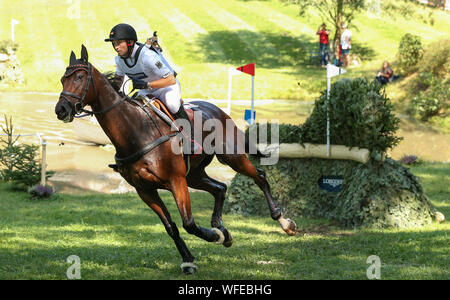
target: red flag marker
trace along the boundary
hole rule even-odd
[[[244,66],[239,67],[236,69],[244,73],[248,74],[252,76],[255,76],[255,63],[251,63]]]

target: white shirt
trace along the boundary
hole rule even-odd
[[[352,36],[352,32],[348,29],[345,29],[341,36],[341,43],[342,49],[351,49],[351,46],[350,41]]]
[[[163,62],[158,54],[144,46],[141,47],[135,43],[131,57],[124,59],[119,56],[115,56],[116,68],[116,74],[120,76],[126,75],[130,78],[138,78],[143,80],[149,82],[168,77],[169,75],[173,73],[170,68]]]

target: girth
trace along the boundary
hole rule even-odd
[[[162,144],[169,140],[172,137],[176,136],[179,132],[175,132],[170,134],[162,136],[153,141],[149,144],[139,151],[129,156],[122,158],[117,157],[117,155],[115,155],[115,160],[117,164],[118,165],[122,165],[132,163],[138,160],[143,156],[157,147]]]
[[[151,114],[146,110],[145,105],[143,105],[138,101],[134,99],[130,99],[131,103],[132,102],[142,109],[144,112],[151,120],[161,135],[160,137],[153,141],[137,152],[129,156],[122,158],[118,157],[116,153],[115,157],[116,165],[122,165],[132,163],[138,160],[143,156],[157,147],[162,144],[166,142],[171,138],[175,136],[179,133],[179,129],[175,132],[165,135],[163,135],[161,130],[157,122]]]

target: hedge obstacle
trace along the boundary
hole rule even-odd
[[[394,134],[398,128],[399,119],[392,113],[392,105],[379,84],[360,78],[339,80],[331,86],[329,106],[331,129],[331,145],[330,157],[325,157],[325,137],[326,111],[325,92],[316,100],[312,114],[302,126],[287,124],[279,124],[279,139],[277,144],[268,143],[273,137],[272,124],[256,124],[257,140],[262,151],[279,151],[280,157],[275,165],[261,165],[259,159],[251,158],[253,163],[266,172],[266,176],[276,200],[284,210],[285,216],[323,218],[335,221],[346,227],[367,227],[384,228],[391,227],[406,228],[426,225],[435,220],[443,221],[443,215],[436,210],[426,196],[419,179],[410,172],[409,168],[386,156],[387,149],[395,147],[401,139]],[[233,179],[227,194],[225,212],[247,215],[265,215],[267,210],[263,195],[249,178],[238,174]],[[261,140],[261,132],[266,133],[265,140]]]

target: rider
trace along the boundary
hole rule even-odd
[[[137,41],[137,35],[135,30],[132,26],[122,23],[113,27],[110,32],[109,38],[105,39],[106,42],[111,42],[115,50],[118,54],[115,59],[116,65],[116,73],[114,79],[115,84],[120,87],[122,85],[125,75],[132,79],[133,89],[141,89],[137,95],[142,95],[151,94],[162,101],[173,115],[175,119],[184,119],[189,122],[188,116],[181,102],[181,96],[180,83],[176,78],[176,74],[164,58],[162,58],[157,50],[145,46]],[[201,151],[201,147],[194,140],[193,130],[191,130],[191,149],[193,154],[197,154]]]

